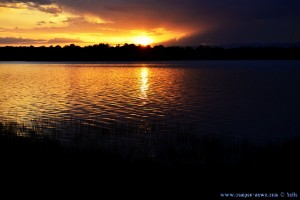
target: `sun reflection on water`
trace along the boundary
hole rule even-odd
[[[148,99],[147,93],[149,88],[149,69],[146,67],[144,67],[140,69],[140,99],[144,100],[143,103],[146,104],[146,100]]]

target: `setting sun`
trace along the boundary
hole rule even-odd
[[[190,30],[186,28],[174,29],[169,26],[167,27],[160,25],[152,26],[154,18],[143,21],[142,27],[139,23],[135,23],[135,18],[130,18],[126,19],[129,23],[123,24],[123,16],[118,14],[114,17],[105,14],[101,15],[97,12],[90,12],[79,9],[71,9],[72,5],[67,5],[56,0],[44,1],[48,3],[40,3],[40,1],[0,1],[0,46],[54,46],[58,45],[63,46],[68,45],[73,43],[80,46],[87,46],[102,43],[106,43],[112,46],[121,45],[126,43],[144,46],[158,44],[163,44],[167,41],[175,41],[176,38],[181,38],[187,34]]]
[[[153,39],[147,36],[137,36],[139,37],[135,37],[133,40],[133,41],[135,44],[139,44],[145,46],[150,44],[153,43]]]

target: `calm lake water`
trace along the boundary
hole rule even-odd
[[[227,138],[244,138],[256,141],[280,141],[300,136],[300,61],[203,61],[201,62],[172,62],[150,63],[56,63],[28,63],[24,62],[16,63],[4,62],[0,63],[0,117],[2,121],[10,121],[31,126],[36,126],[46,134],[54,132],[71,138],[77,132],[92,133],[97,135],[97,128],[106,131],[112,135],[117,131],[119,136],[124,132],[124,140],[131,141],[135,136],[129,132],[147,137],[154,133],[171,135],[177,131],[186,134],[216,136]]]

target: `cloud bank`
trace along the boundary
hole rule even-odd
[[[174,39],[168,42],[176,44],[187,45],[210,44],[247,43],[255,43],[262,42],[266,43],[279,42],[296,42],[300,41],[300,26],[298,26],[300,19],[300,0],[197,0],[105,0],[101,1],[97,0],[34,0],[30,1],[8,0],[0,0],[0,3],[30,3],[41,11],[47,12],[55,14],[64,10],[81,15],[89,15],[96,16],[112,23],[104,25],[101,28],[106,28],[126,30],[138,29],[151,30],[162,28],[176,32],[181,32],[186,34],[184,38],[180,39],[181,36],[174,35]]]

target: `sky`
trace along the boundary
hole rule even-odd
[[[187,46],[210,45],[244,44],[300,43],[300,0],[294,0],[34,0],[30,1],[20,0],[0,0],[0,46],[10,45],[15,46],[27,46],[32,45],[36,46],[65,45],[73,43],[82,46],[103,43],[114,45],[128,43],[147,45],[153,45],[162,44],[167,46],[174,45]]]

